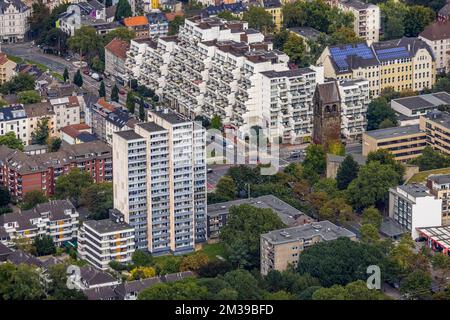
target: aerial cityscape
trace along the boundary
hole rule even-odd
[[[225,314],[269,314],[278,310],[274,300],[306,301],[349,300],[450,300],[450,0],[0,0],[0,301],[47,300],[128,300],[213,301],[252,300],[265,302],[238,308],[224,307]],[[215,311],[198,302],[198,310],[179,303],[174,314],[211,316]]]

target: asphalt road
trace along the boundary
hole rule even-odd
[[[5,44],[1,46],[2,51],[9,55],[20,57],[24,59],[34,61],[44,65],[51,71],[63,74],[65,68],[67,68],[69,72],[69,77],[71,80],[78,69],[73,63],[75,60],[68,61],[63,58],[50,54],[45,54],[40,49],[35,46],[32,46],[31,42],[23,42],[25,43]],[[93,94],[98,94],[100,83],[88,75],[82,73],[83,81],[83,88]],[[121,90],[122,86],[113,79],[105,78],[104,80],[106,88],[107,97],[110,97],[112,88],[115,83]],[[125,106],[126,95],[119,95],[119,103]]]

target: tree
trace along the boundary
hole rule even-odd
[[[81,203],[86,206],[90,213],[90,218],[97,220],[108,218],[109,214],[109,209],[113,209],[113,187],[112,183],[108,182],[102,182],[104,183],[92,184],[88,185],[82,189],[81,194]]]
[[[140,266],[148,266],[152,265],[153,261],[152,257],[150,254],[143,250],[138,249],[134,251],[132,255],[132,260],[134,265],[139,267]]]
[[[357,177],[359,169],[359,164],[355,161],[351,155],[347,155],[343,161],[340,165],[337,171],[336,180],[337,188],[340,190],[345,190],[352,181]]]
[[[228,21],[233,21],[240,20],[238,16],[234,15],[231,11],[226,10],[221,12],[216,16],[222,19],[224,19]]]
[[[220,235],[220,239],[225,245],[226,250],[231,253],[230,262],[235,265],[249,268],[258,266],[260,257],[260,234],[273,230],[281,228],[284,226],[279,217],[270,209],[265,209],[257,208],[247,204],[237,206],[232,206],[229,211],[229,215],[227,223],[223,228]]]
[[[390,119],[384,119],[379,125],[379,129],[383,129],[392,127],[396,127],[396,124]]]
[[[386,99],[382,97],[373,100],[369,103],[367,113],[367,130],[372,130],[379,129],[381,124],[384,120],[389,119],[395,126],[397,123],[397,121],[395,112],[389,105]]]
[[[405,172],[405,168],[400,162],[396,161],[393,154],[389,151],[385,149],[378,149],[378,150],[370,152],[367,156],[367,163],[371,162],[376,161],[383,165],[388,165],[392,167],[398,174],[400,178],[401,179],[397,182],[400,184],[402,182],[403,176]]]
[[[310,170],[311,171],[319,175],[324,174],[326,167],[326,155],[322,145],[316,144],[310,144],[306,149],[306,154],[305,158],[303,162],[303,170],[310,174]],[[308,178],[306,175],[304,178]]]
[[[3,207],[8,205],[11,201],[11,196],[9,190],[2,186],[0,186],[0,207]]]
[[[34,90],[25,90],[27,91],[22,91],[17,93],[18,101],[19,103],[26,104],[31,104],[36,103],[41,101],[41,98],[40,93]]]
[[[135,99],[134,95],[130,90],[127,94],[126,102],[126,106],[128,110],[131,114],[134,114],[135,112]]]
[[[323,178],[318,181],[318,182],[314,184],[313,189],[316,192],[323,192],[328,195],[329,198],[334,198],[338,196],[339,196],[339,191],[337,188],[336,180],[331,178]]]
[[[431,146],[427,146],[422,150],[422,154],[418,157],[410,161],[410,163],[419,166],[420,171],[432,170],[441,168],[450,167],[450,157],[439,152],[439,151],[434,150]]]
[[[51,152],[55,152],[59,150],[61,146],[62,142],[63,141],[59,138],[51,137],[53,138],[49,138],[48,144],[50,153]]]
[[[31,12],[32,12],[28,19],[30,30],[32,30],[32,36],[36,37],[46,30],[48,24],[48,20],[50,15],[50,10],[41,0],[32,4],[32,8]]]
[[[77,69],[77,71],[74,76],[73,81],[73,83],[79,87],[82,87],[83,85],[83,80],[82,76],[79,69],[78,71]]]
[[[33,244],[36,249],[36,252],[38,256],[42,256],[54,254],[56,251],[55,245],[54,245],[52,237],[45,235],[40,237],[36,237]]]
[[[378,290],[369,289],[364,281],[359,280],[354,282],[348,283],[345,287],[338,285],[334,285],[330,288],[321,288],[315,291],[313,295],[313,300],[387,300],[391,298],[382,293]]]
[[[379,242],[380,238],[378,231],[378,230],[374,225],[370,224],[363,224],[360,228],[359,232],[360,234],[360,238],[363,243],[371,244],[375,244]]]
[[[50,135],[49,122],[49,118],[43,118],[39,120],[35,129],[32,133],[31,136],[32,140],[32,144],[37,144],[42,145],[46,144],[48,140]]]
[[[24,74],[20,73],[13,77],[12,77],[10,81],[3,83],[0,87],[0,93],[5,94],[12,94],[23,91],[34,90],[35,86],[35,81],[32,75],[25,73]]]
[[[197,252],[197,253],[190,255],[185,256],[182,260],[181,263],[180,267],[180,271],[196,271],[202,267],[208,264],[209,260],[208,255],[202,252]]]
[[[321,242],[305,249],[300,255],[298,266],[298,271],[302,274],[308,274],[320,280],[323,286],[328,287],[336,284],[343,285],[358,280],[367,280],[367,275],[366,270],[369,265],[377,265],[382,266],[384,257],[381,252],[375,247],[365,244],[353,241],[347,238],[340,238],[333,241]]]
[[[135,280],[151,278],[156,276],[156,272],[154,268],[146,266],[148,267],[139,266],[141,267],[136,267],[130,271],[131,277],[130,275],[130,280]]]
[[[131,17],[132,15],[132,9],[128,1],[126,0],[119,0],[117,6],[115,14],[115,20],[118,21],[128,17]]]
[[[99,97],[106,97],[106,90],[105,86],[104,81],[101,81],[98,92],[99,93]]]
[[[431,296],[431,289],[432,279],[430,274],[422,270],[416,270],[408,274],[402,282],[400,288],[400,292],[407,298],[411,300],[421,298],[427,298]]]
[[[111,100],[117,102],[119,102],[119,90],[116,84],[115,83],[111,91]]]
[[[249,271],[241,269],[231,271],[227,273],[223,276],[223,280],[224,280],[230,285],[232,289],[236,290],[238,294],[238,300],[256,300],[261,298],[261,291],[258,287],[258,282]]]
[[[425,28],[427,26],[434,21],[436,13],[432,9],[421,6],[409,6],[406,12],[404,19],[405,32],[405,36],[410,37],[417,37]]]
[[[119,27],[115,29],[114,29],[104,36],[103,43],[106,45],[111,42],[114,38],[117,38],[124,41],[129,43],[131,40],[135,38],[135,32],[125,27]]]
[[[345,154],[345,147],[343,143],[339,140],[332,140],[328,142],[327,151],[330,154],[341,156],[344,156]]]
[[[47,202],[48,200],[45,194],[40,190],[31,190],[26,193],[23,198],[23,201],[21,205],[21,209],[24,210],[28,210],[35,207],[38,204]]]
[[[219,180],[217,184],[215,193],[224,199],[227,199],[227,201],[232,200],[235,198],[236,194],[236,187],[234,181],[230,176],[224,175]]]
[[[145,121],[146,116],[145,107],[145,103],[143,98],[141,97],[140,101],[139,102],[139,118],[141,121]]]
[[[439,271],[441,275],[439,278],[439,285],[440,287],[446,284],[447,277],[449,272],[450,272],[450,258],[448,255],[442,254],[437,254],[432,256],[431,261],[433,268],[433,270]]]
[[[22,140],[18,138],[14,132],[10,131],[3,135],[0,135],[0,145],[4,145],[8,147],[8,148],[15,149],[22,151],[23,151],[24,146]]]
[[[210,128],[220,130],[222,129],[222,123],[221,119],[218,115],[214,115],[211,120],[210,124]]]
[[[77,206],[79,201],[82,190],[90,186],[93,182],[91,177],[89,173],[81,170],[77,168],[72,168],[68,174],[61,176],[57,179],[55,186],[55,198],[60,199],[65,199],[69,198],[73,200],[75,205]]]
[[[208,291],[206,287],[199,285],[195,279],[184,279],[184,280],[168,283],[158,283],[140,292],[138,296],[138,300],[203,300],[207,299],[208,295]]]
[[[184,20],[186,19],[182,16],[176,16],[173,20],[169,22],[168,31],[168,35],[174,35],[178,34],[179,27],[182,25],[184,25]]]
[[[389,165],[383,165],[376,161],[373,161],[362,167],[361,168],[358,173],[358,177],[350,183],[347,189],[347,196],[354,209],[359,211],[363,209],[374,205],[378,207],[384,207],[388,198],[388,189],[395,186],[401,181],[401,176]]]
[[[30,266],[26,264],[22,264],[15,266],[10,263],[0,264],[0,300],[38,300],[43,299],[45,295],[44,288],[41,282],[40,276],[33,266]]]
[[[346,203],[345,199],[341,198],[335,198],[326,202],[320,210],[320,218],[323,219],[329,220],[343,224],[343,223],[352,219],[353,215],[353,211],[351,206]]]
[[[213,277],[217,277],[218,275],[222,275],[226,273],[232,269],[232,268],[231,264],[227,261],[217,260],[212,260],[214,261],[209,261],[206,265],[202,265],[197,271],[198,275],[202,277],[213,278]]]
[[[364,224],[368,224],[373,225],[378,231],[381,226],[381,224],[383,219],[379,211],[379,210],[372,206],[365,209],[364,210],[361,217],[362,217],[362,223]]]
[[[272,15],[268,12],[266,12],[264,8],[255,6],[251,6],[248,10],[244,12],[243,17],[243,21],[248,21],[249,27],[260,31],[265,34],[272,32],[275,28],[275,25],[273,21]]]
[[[94,28],[90,26],[80,26],[82,27],[76,30],[74,36],[70,37],[68,41],[68,45],[70,49],[79,52],[82,57],[86,54],[88,54],[88,57],[93,56],[98,56],[99,52],[99,48],[103,45],[101,41]],[[74,83],[78,85],[75,81]]]
[[[48,272],[49,278],[51,281],[49,285],[48,290],[49,300],[86,300],[87,298],[81,290],[67,288],[67,266],[64,264],[57,264],[49,267]]]
[[[64,71],[63,76],[64,82],[68,82],[67,81],[69,78],[69,73],[67,68],[65,68]]]
[[[301,67],[305,67],[310,63],[308,58],[306,44],[302,38],[294,34],[289,34],[286,41],[283,46],[283,50],[289,57],[291,62]]]

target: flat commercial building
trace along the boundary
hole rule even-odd
[[[418,184],[413,184],[409,185],[402,185],[389,189],[389,217],[393,219],[410,232],[412,238],[416,239],[419,235],[417,228],[422,227],[441,226],[442,221],[441,217],[442,203],[442,199],[437,199],[431,194],[426,186]]]
[[[284,271],[290,265],[296,267],[298,263],[302,251],[318,242],[335,240],[341,237],[346,237],[354,240],[357,236],[352,232],[344,228],[338,226],[326,220],[322,221],[295,227],[271,231],[261,235],[261,240],[260,244],[261,250],[261,275],[267,275],[272,270]]]
[[[116,167],[113,174],[114,196],[114,207],[124,214],[125,221],[135,228],[136,247],[140,249],[147,249],[153,254],[172,252],[176,254],[193,251],[195,243],[206,241],[206,129],[172,112],[165,110],[149,110],[148,115],[149,122],[137,124],[134,130],[113,133],[113,160]]]
[[[450,253],[450,226],[435,226],[437,227],[432,227],[418,228],[417,230],[420,236],[426,238],[426,245],[435,252],[440,252],[448,256]]]
[[[227,222],[230,209],[233,206],[237,206],[247,204],[257,208],[268,209],[272,209],[275,214],[277,214],[283,223],[288,226],[293,226],[302,225],[308,223],[310,223],[315,220],[278,198],[272,195],[265,195],[255,198],[241,199],[208,205],[207,216],[207,228],[208,240],[218,239],[222,228]]]
[[[432,175],[427,178],[427,185],[429,192],[437,198],[442,200],[442,225],[446,226],[450,224],[450,175],[447,174],[437,175]]]
[[[417,125],[407,126],[397,127],[368,131],[363,134],[362,143],[363,150],[362,152],[363,156],[367,156],[371,152],[381,149],[385,149],[391,152],[397,161],[405,162],[421,155],[422,151],[427,145],[426,133]]]

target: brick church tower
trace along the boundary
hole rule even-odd
[[[340,141],[341,135],[341,104],[338,86],[336,81],[332,81],[317,85],[315,91],[313,99],[314,103],[313,108],[313,142],[317,144],[322,144],[327,151],[330,142],[335,141]]]

